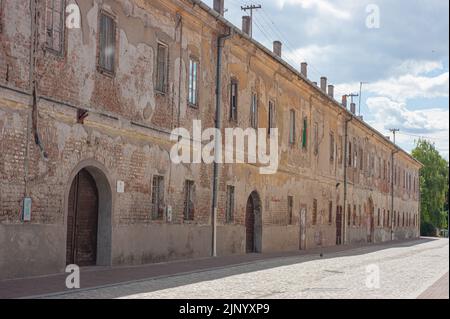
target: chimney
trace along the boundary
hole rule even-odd
[[[347,108],[347,95],[343,95],[342,98],[342,108],[343,106],[346,110]]]
[[[328,85],[328,95],[332,98],[334,98],[334,85]]]
[[[281,57],[282,51],[282,43],[279,41],[274,41],[273,44],[273,52],[279,57]]]
[[[243,16],[242,19],[242,30],[245,34],[250,35],[250,33],[252,21],[250,16]]]
[[[352,114],[356,114],[356,105],[355,103],[351,103],[350,108],[350,110]]]
[[[306,79],[307,77],[307,68],[308,64],[306,62],[302,62],[304,63],[301,63],[301,73]]]
[[[213,9],[217,12],[222,16],[224,16],[224,0],[214,0]]]
[[[320,87],[322,91],[326,93],[327,89],[327,78],[325,77],[321,77],[320,82]]]

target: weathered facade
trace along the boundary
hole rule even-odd
[[[273,126],[279,129],[279,168],[275,175],[261,175],[256,164],[220,164],[218,170],[217,255],[297,250],[348,243],[365,243],[417,237],[419,233],[419,163],[333,99],[331,86],[319,88],[273,53],[230,25],[219,13],[194,0],[56,0],[50,1],[0,0],[0,279],[44,274],[62,271],[66,264],[97,265],[141,264],[172,259],[210,256],[212,247],[213,164],[174,164],[170,158],[170,132],[179,126],[192,130],[193,120],[201,120],[204,128],[214,127],[216,107],[221,104],[221,127]],[[31,198],[30,221],[24,213],[24,198]],[[77,29],[75,14],[73,3],[80,9],[81,25]],[[217,68],[219,46],[222,46],[221,67]],[[253,97],[258,112],[250,111]]]

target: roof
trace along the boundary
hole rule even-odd
[[[287,62],[260,43],[245,33],[243,31],[226,19],[216,11],[200,0],[186,0],[196,5],[205,11],[217,20],[224,24],[225,26],[229,27],[233,34],[237,34],[251,43],[281,64],[304,81],[320,94],[326,99],[330,101],[341,110],[345,112],[354,120],[376,134],[396,151],[403,153],[405,155],[419,166],[423,167],[424,165],[403,149],[388,139],[380,132],[356,116],[347,109],[343,107],[338,101],[331,97],[323,91],[315,84]]]

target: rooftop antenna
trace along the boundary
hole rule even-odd
[[[245,12],[250,11],[251,22],[250,27],[250,37],[252,37],[253,23],[253,10],[261,9],[263,7],[260,5],[248,5],[244,6],[241,6],[241,10]]]
[[[396,144],[396,133],[400,131],[400,129],[392,128],[394,129],[390,129],[390,130],[393,134],[393,143]]]

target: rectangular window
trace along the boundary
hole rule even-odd
[[[292,196],[288,196],[288,219],[289,225],[292,225],[293,223],[293,198]]]
[[[238,100],[238,84],[237,80],[233,80],[231,81],[230,92],[230,121],[237,121]]]
[[[275,113],[275,105],[273,101],[269,101],[269,109],[268,128],[268,132],[269,136],[272,132],[272,128],[276,128]]]
[[[160,43],[158,43],[157,48],[157,54],[156,77],[156,90],[163,93],[166,93],[167,88],[168,62],[168,46],[164,44]]]
[[[357,222],[356,220],[357,218],[357,209],[356,205],[354,205],[353,210],[353,226],[356,226]]]
[[[313,202],[313,209],[312,220],[313,218],[312,223],[313,225],[317,225],[317,211],[318,207],[317,206],[318,204],[316,199],[314,199]]]
[[[347,211],[347,225],[350,226],[351,226],[351,206],[352,205],[348,204]]]
[[[360,170],[363,171],[364,169],[364,156],[363,149],[361,148],[359,149],[360,163]]]
[[[160,176],[154,176],[153,178],[152,189],[152,219],[155,220],[159,220],[163,219],[164,215],[164,177]]]
[[[307,132],[308,122],[307,117],[304,117],[303,119],[303,123],[302,140],[302,148],[306,150],[307,148],[307,140],[308,136]]]
[[[341,165],[343,164],[343,136],[341,135],[339,135],[339,153],[338,164]]]
[[[348,151],[348,166],[351,167],[352,167],[352,144],[353,143],[349,142]]]
[[[113,18],[107,14],[102,12],[100,16],[100,31],[99,60],[99,65],[102,71],[105,71],[109,73],[114,73],[115,65],[115,58],[116,36],[116,24]]]
[[[291,145],[295,144],[296,131],[295,118],[295,112],[294,110],[290,110],[290,119],[289,124],[290,122],[289,138],[289,142]]]
[[[227,186],[227,193],[226,212],[226,222],[229,223],[233,222],[234,220],[234,215],[235,195],[235,187],[233,186]]]
[[[194,182],[189,180],[186,180],[185,185],[185,198],[184,219],[186,220],[194,220]]]
[[[329,148],[330,156],[330,162],[334,162],[335,156],[335,141],[334,134],[332,131],[330,134],[330,150]]]
[[[332,217],[333,209],[333,202],[331,201],[329,201],[329,208],[328,221],[329,225],[331,225],[333,221],[333,215]]]
[[[360,204],[359,206],[359,212],[358,217],[359,225],[361,228],[362,222],[362,208]]]
[[[377,225],[380,226],[381,226],[381,211],[379,207],[378,210],[378,221]]]
[[[189,63],[189,76],[188,97],[188,101],[191,106],[196,107],[198,106],[198,82],[199,64],[198,60],[192,57],[191,56]]]
[[[54,52],[58,54],[62,54],[64,45],[64,34],[65,4],[65,0],[46,0],[45,22],[46,34],[46,46],[49,50]],[[1,9],[1,2],[0,4],[0,11]],[[0,19],[1,17],[1,11],[0,13]]]
[[[258,127],[258,97],[256,93],[254,93],[253,92],[251,101],[250,118],[250,124],[252,128],[257,129]]]
[[[3,29],[3,24],[4,20],[3,13],[4,9],[3,8],[3,0],[0,0],[0,33],[2,33]]]
[[[314,124],[314,154],[317,155],[318,155],[319,151],[319,131],[318,124],[316,121]]]

